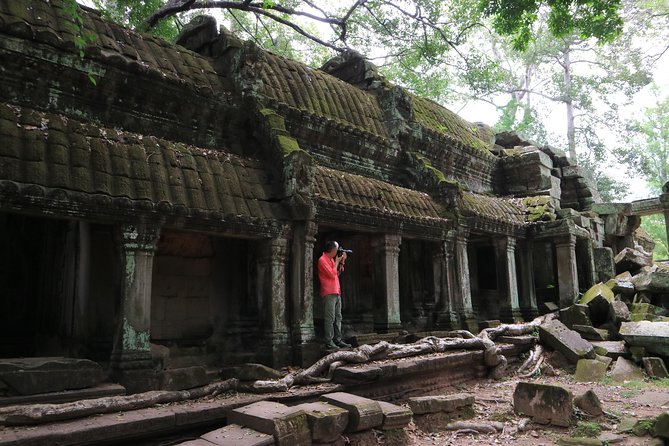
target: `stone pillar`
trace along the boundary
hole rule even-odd
[[[536,290],[534,276],[533,254],[531,241],[527,241],[520,246],[519,254],[520,264],[520,280],[522,292],[520,299],[520,306],[523,317],[528,321],[533,319],[539,315],[536,298]]]
[[[314,290],[313,277],[315,265],[313,254],[317,231],[317,225],[311,221],[304,221],[295,223],[292,244],[291,271],[291,288],[290,292],[291,304],[291,328],[294,350],[294,363],[305,367],[314,363],[320,357],[320,346],[316,344],[313,313],[314,299]]]
[[[122,281],[122,292],[118,326],[111,357],[112,378],[125,386],[129,393],[134,393],[154,389],[157,385],[157,378],[152,366],[150,347],[151,303],[152,270],[153,261],[160,230],[158,226],[140,223],[122,225],[117,228],[116,237],[121,249]]]
[[[559,304],[560,308],[565,308],[574,304],[579,292],[578,276],[577,271],[575,247],[576,245],[576,237],[572,234],[555,239],[557,270],[559,298]]]
[[[497,260],[498,284],[498,290],[500,294],[500,319],[504,322],[508,322],[512,323],[522,319],[519,303],[518,286],[516,271],[515,253],[516,239],[508,236],[501,238],[494,239],[494,246]]]
[[[598,283],[598,276],[595,264],[595,257],[594,252],[593,243],[590,238],[586,238],[581,241],[583,245],[584,260],[586,264],[587,283],[585,285],[588,289],[597,283]]]
[[[375,252],[374,256],[375,268],[375,287],[376,293],[375,300],[379,306],[375,315],[374,325],[376,331],[382,333],[391,332],[402,328],[400,314],[399,281],[399,257],[401,238],[399,235],[384,234],[374,239],[372,245]]]
[[[455,279],[454,268],[454,244],[452,238],[442,242],[439,249],[433,258],[434,280],[435,306],[436,310],[435,325],[437,329],[448,330],[459,328],[458,317],[457,312],[452,301],[453,295],[453,287]]]
[[[257,279],[256,291],[258,295],[259,309],[260,338],[257,353],[261,362],[276,368],[290,365],[292,356],[287,322],[286,287],[286,264],[288,252],[288,242],[286,238],[279,237],[260,241],[256,263]]]
[[[467,247],[469,231],[466,227],[459,227],[455,235],[455,256],[457,284],[455,289],[454,300],[460,313],[463,327],[474,333],[478,333],[478,322],[472,306],[471,288]]]

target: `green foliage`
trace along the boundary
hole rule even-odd
[[[653,258],[656,260],[665,259],[669,259],[669,254],[667,242],[667,237],[664,216],[662,215],[651,215],[642,217],[641,224],[641,228],[645,230],[653,239],[656,243],[653,253]]]
[[[493,28],[502,35],[511,36],[514,48],[520,51],[525,50],[534,37],[536,31],[535,26],[540,18],[543,9],[548,9],[547,24],[551,34],[557,38],[562,38],[573,35],[577,35],[582,39],[595,38],[603,42],[610,42],[620,35],[623,29],[623,21],[620,15],[621,0],[554,0],[543,2],[536,0],[480,0],[479,9],[485,16],[492,17]]]
[[[574,436],[581,437],[597,437],[601,434],[602,430],[602,426],[598,423],[594,422],[590,422],[580,421],[574,429]]]
[[[144,24],[147,18],[164,4],[166,0],[145,0],[141,1],[133,0],[93,0],[95,7],[101,12],[103,16],[117,23],[130,28],[144,30]],[[168,41],[173,41],[178,34],[180,28],[179,24],[180,20],[178,16],[160,22],[153,28],[149,32],[153,35],[160,37]]]

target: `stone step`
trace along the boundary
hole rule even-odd
[[[346,410],[349,412],[349,421],[345,431],[349,432],[357,432],[378,427],[383,423],[384,417],[381,407],[377,401],[344,392],[336,392],[321,396],[321,400]]]
[[[243,427],[235,424],[231,424],[224,427],[207,433],[202,435],[199,439],[179,444],[182,446],[210,446],[214,445],[219,446],[266,446],[275,444],[274,439],[272,435],[262,433],[249,428]]]
[[[95,398],[125,395],[127,390],[121,385],[113,383],[104,383],[96,386],[83,389],[60,391],[62,392],[54,392],[31,395],[0,397],[0,407],[14,405],[45,403],[55,404]]]
[[[253,429],[268,435],[273,435],[276,445],[297,446],[307,446],[311,444],[311,434],[306,413],[297,407],[290,407],[279,403],[267,401],[258,401],[258,402],[231,410],[228,415],[228,422]]]

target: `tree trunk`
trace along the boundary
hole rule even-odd
[[[575,163],[576,157],[575,126],[573,97],[572,92],[571,66],[570,55],[570,46],[567,42],[563,51],[563,61],[562,65],[563,69],[564,91],[564,101],[566,106],[567,118],[567,132],[569,156],[571,161]]]

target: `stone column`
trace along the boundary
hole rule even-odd
[[[588,283],[584,284],[589,288],[596,284],[598,281],[598,275],[596,270],[594,250],[592,241],[588,238],[584,238],[586,239],[582,239],[583,247],[583,252],[585,255],[584,261],[586,262],[587,278]]]
[[[433,257],[435,301],[436,315],[435,322],[436,328],[448,330],[459,328],[458,317],[457,312],[452,302],[453,294],[453,287],[455,279],[454,268],[454,244],[452,239],[442,242],[438,251]]]
[[[259,310],[260,338],[257,352],[260,361],[276,368],[291,364],[291,350],[287,319],[286,288],[286,264],[288,253],[288,242],[286,238],[279,237],[260,241],[257,259],[257,283],[256,290],[258,294]]]
[[[313,314],[314,286],[313,282],[315,263],[313,254],[317,231],[317,226],[313,221],[294,222],[294,230],[292,242],[291,273],[291,288],[290,292],[292,317],[291,328],[294,350],[294,357],[295,363],[305,367],[312,364],[320,357],[320,346],[316,345]]]
[[[400,314],[399,281],[399,257],[401,238],[399,235],[384,234],[376,238],[372,243],[375,253],[374,257],[375,267],[375,284],[376,296],[375,301],[382,306],[377,309],[374,322],[375,330],[382,333],[391,332],[402,328]]]
[[[457,307],[460,313],[463,327],[474,333],[478,333],[478,322],[472,306],[471,288],[467,247],[469,231],[466,227],[459,227],[455,235],[455,256],[457,284],[454,295],[454,299]]]
[[[518,286],[516,271],[515,253],[516,239],[508,236],[507,237],[495,239],[494,244],[497,259],[498,271],[498,288],[500,295],[500,319],[504,322],[508,322],[512,323],[522,319],[519,303]]]
[[[565,308],[573,304],[578,295],[579,289],[575,250],[576,242],[576,237],[573,233],[555,240],[559,298],[559,304],[560,308]]]
[[[526,320],[531,320],[538,316],[538,310],[536,298],[536,290],[534,278],[533,253],[531,241],[527,241],[520,246],[519,254],[520,260],[520,280],[522,292],[520,299],[520,306],[522,314]]]
[[[152,366],[150,347],[151,303],[152,270],[154,254],[159,236],[160,228],[154,225],[141,223],[121,225],[116,232],[117,241],[121,249],[122,281],[122,292],[118,326],[111,358],[112,377],[127,388],[129,394],[153,389],[157,387],[157,378]]]

